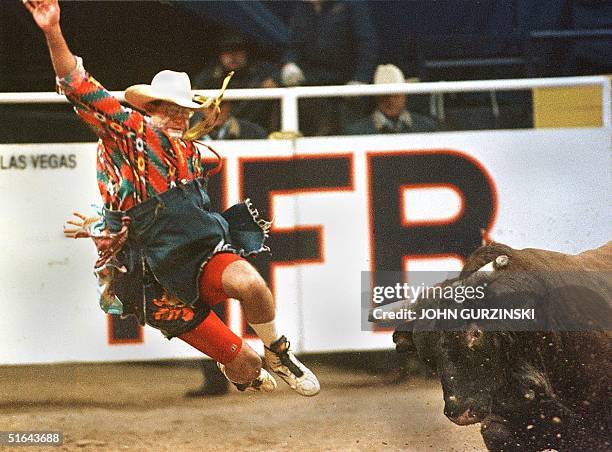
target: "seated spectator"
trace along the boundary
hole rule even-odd
[[[256,60],[252,48],[243,37],[235,35],[228,35],[219,42],[217,49],[217,61],[213,64],[206,67],[193,78],[192,89],[206,89],[215,88],[221,85],[225,77],[230,71],[235,71],[228,88],[273,88],[279,86],[279,76],[277,68],[269,62]],[[233,110],[235,115],[243,119],[260,125],[269,131],[276,130],[278,126],[279,118],[274,107],[275,101],[252,100],[254,101],[234,101]]]
[[[289,47],[283,58],[283,66],[281,72],[281,80],[285,86],[305,85],[309,86],[354,84],[371,82],[378,55],[378,40],[366,1],[309,0],[294,3],[289,26]],[[364,106],[360,99],[350,98],[308,98],[300,101],[300,130],[305,135],[330,135],[337,134],[349,120],[357,118],[365,113]]]
[[[264,139],[268,137],[265,129],[259,125],[244,119],[240,119],[233,115],[234,102],[222,101],[220,108],[220,113],[215,123],[214,127],[209,134],[201,138],[203,141],[210,140],[223,140],[246,139]],[[196,113],[192,119],[192,125],[201,119],[200,113]]]
[[[351,82],[370,83],[377,59],[378,47],[377,37],[366,2],[347,2],[331,0],[310,0],[306,2],[295,2],[289,26],[289,48],[283,57],[284,63],[282,74],[284,84],[288,86],[303,84],[308,85],[337,85]]]
[[[355,122],[347,127],[346,133],[350,135],[384,134],[389,133],[402,133],[431,132],[437,130],[437,125],[433,119],[413,112],[409,112],[406,108],[406,94],[394,94],[377,96],[375,109],[372,114]],[[397,66],[389,65],[378,65],[374,77],[374,84],[404,83],[406,81],[402,72]]]

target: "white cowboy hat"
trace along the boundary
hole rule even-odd
[[[125,91],[125,99],[132,105],[140,109],[145,110],[145,106],[150,102],[157,100],[169,102],[188,109],[198,110],[202,108],[204,104],[194,102],[191,90],[191,83],[188,75],[184,72],[177,72],[169,70],[164,70],[155,75],[150,85],[142,84],[130,86]]]
[[[406,81],[403,72],[396,66],[392,64],[388,64],[384,65],[379,65],[376,69],[374,76],[374,84],[404,83]]]
[[[386,64],[377,66],[374,76],[374,84],[406,83],[414,83],[419,82],[419,78],[415,77],[410,78],[406,79],[402,71],[396,66],[392,64]]]

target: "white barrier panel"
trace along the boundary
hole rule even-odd
[[[514,247],[540,247],[571,253],[603,244],[610,238],[610,131],[595,129],[464,132],[362,137],[306,138],[291,142],[265,141],[217,143],[226,160],[223,182],[227,206],[248,195],[271,208],[274,218],[272,263],[262,270],[272,282],[279,309],[279,318],[297,349],[308,352],[391,348],[389,333],[360,331],[360,273],[396,262],[403,268],[445,270],[462,264],[458,251],[470,246],[481,222],[491,238]],[[199,356],[179,340],[166,341],[159,332],[147,326],[136,343],[116,344],[109,332],[109,320],[98,308],[92,266],[96,252],[89,241],[64,239],[61,232],[63,222],[73,209],[85,209],[96,199],[94,144],[46,145],[0,145],[0,192],[4,207],[0,228],[3,255],[0,261],[0,364],[82,361],[141,360]],[[238,307],[231,302],[229,324],[237,331],[243,330]],[[432,230],[440,239],[426,239]]]
[[[335,194],[305,194],[298,197],[299,214],[302,224],[324,224],[325,262],[300,267],[301,296],[304,301],[303,348],[309,351],[387,348],[393,346],[388,334],[375,332],[369,333],[360,331],[360,271],[372,269],[372,203],[368,201],[372,180],[368,178],[368,155],[400,155],[408,161],[412,155],[443,153],[472,160],[488,174],[496,192],[496,211],[488,232],[490,238],[517,248],[534,247],[573,253],[600,245],[611,239],[612,212],[610,205],[612,186],[610,175],[610,131],[605,129],[572,129],[443,133],[396,136],[392,135],[334,139],[306,139],[299,141],[297,154],[319,154],[352,152],[355,184],[354,191]],[[430,271],[458,270],[463,262],[451,255],[417,256],[403,259],[404,269]],[[432,190],[432,196],[425,198],[415,209],[420,212],[429,210],[436,218],[440,216],[440,207],[427,204],[442,198]],[[449,196],[447,216],[453,216],[457,209],[455,197]],[[387,191],[389,204],[400,195],[395,186],[390,186]],[[390,210],[382,221],[397,222],[396,213]],[[435,174],[441,170],[432,165],[428,170]],[[395,243],[400,252],[408,243]],[[404,206],[406,211],[400,215],[409,215],[409,206]]]

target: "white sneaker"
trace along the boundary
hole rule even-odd
[[[261,368],[259,376],[255,379],[248,383],[237,383],[232,381],[227,375],[225,371],[225,366],[217,361],[217,365],[222,374],[233,384],[234,384],[239,391],[260,392],[271,392],[275,390],[278,385],[272,375],[268,371],[263,368]]]
[[[320,389],[319,381],[313,373],[297,359],[289,349],[290,344],[285,336],[281,336],[278,340],[271,344],[270,347],[265,347],[265,357],[269,367],[272,371],[278,375],[295,391],[304,396],[313,396],[319,393]]]

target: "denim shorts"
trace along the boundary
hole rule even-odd
[[[146,304],[152,302],[151,298],[162,291],[188,306],[206,309],[204,303],[198,303],[198,280],[203,266],[216,252],[232,252],[245,257],[269,250],[264,244],[270,228],[270,223],[260,218],[258,212],[248,200],[233,206],[222,213],[210,212],[210,199],[206,189],[207,179],[197,179],[175,187],[125,211],[111,211],[104,208],[104,218],[111,232],[117,232],[121,227],[121,218],[128,215],[131,219],[126,244],[117,255],[117,261],[128,270],[123,273],[118,273],[113,282],[113,290],[124,306],[124,314],[136,314],[142,322],[145,318]]]

